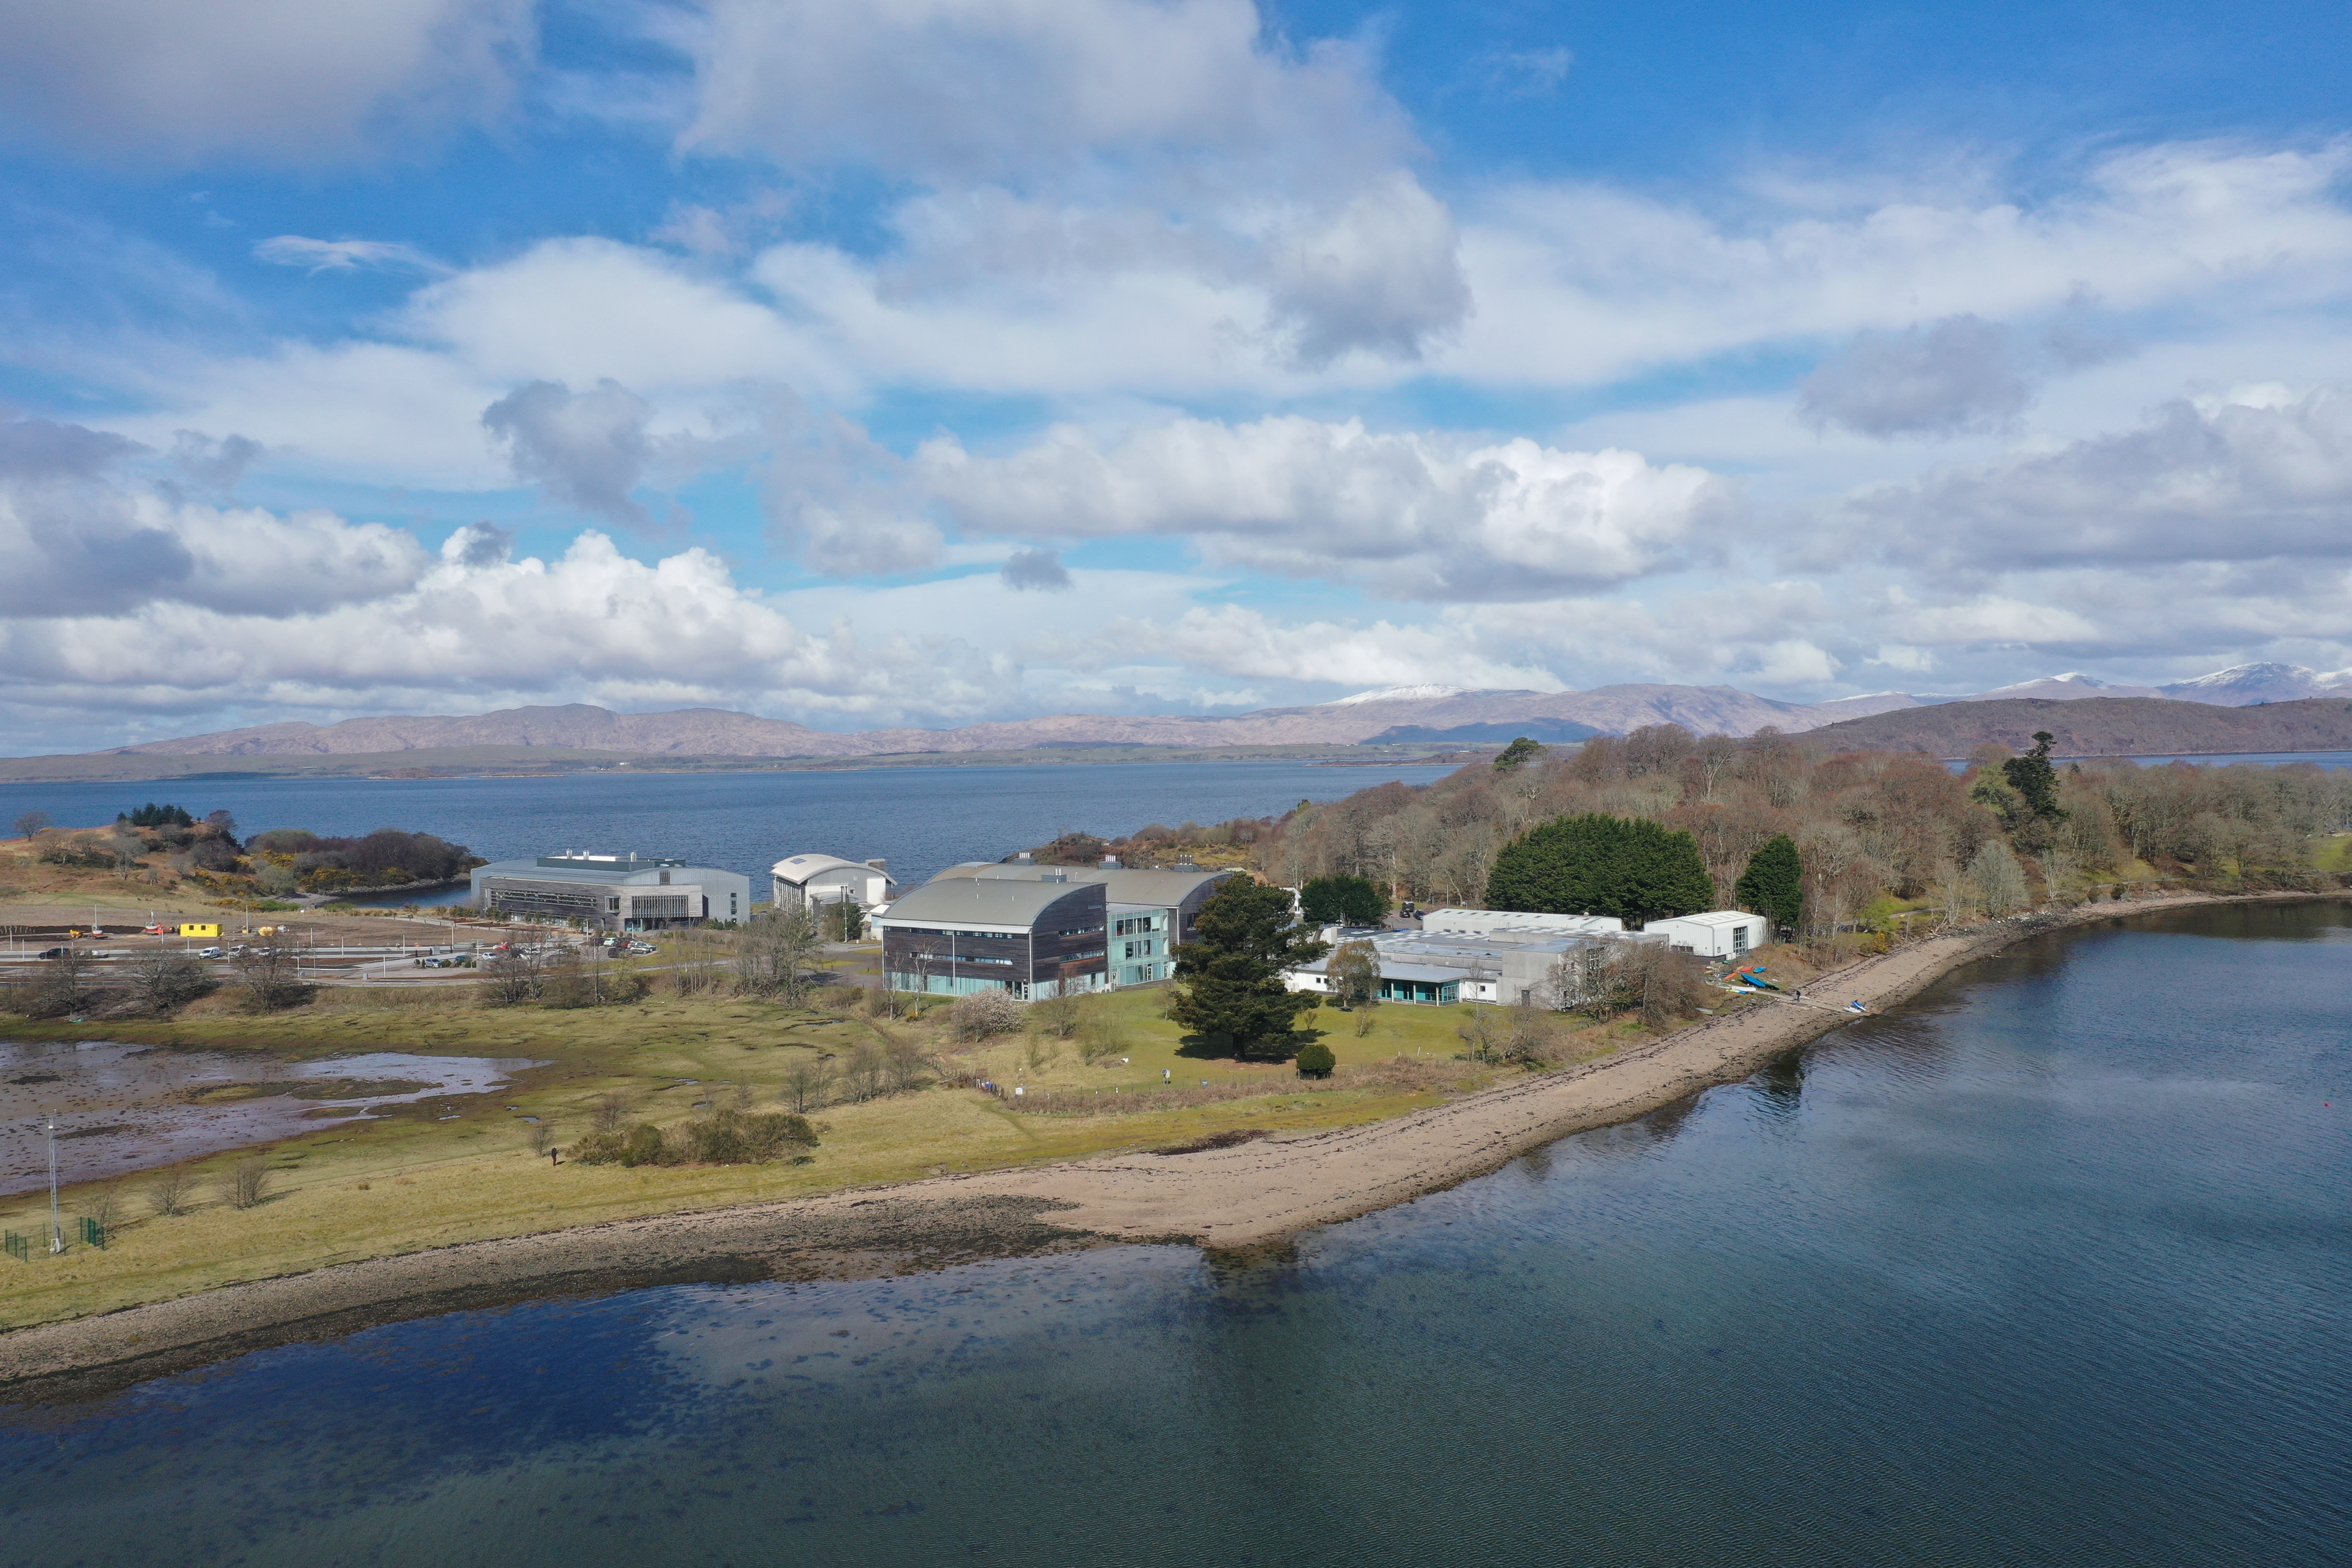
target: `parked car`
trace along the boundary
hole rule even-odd
[[[52,960],[63,958],[72,950],[65,945],[46,950],[37,954],[37,958],[43,960]]]
[[[212,946],[199,951],[197,956],[207,959],[220,959],[226,956],[225,950],[217,946]]]

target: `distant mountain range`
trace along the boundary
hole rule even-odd
[[[1058,715],[941,729],[895,728],[841,733],[716,708],[626,715],[587,704],[521,708],[470,716],[383,716],[321,725],[289,721],[88,752],[95,758],[388,758],[409,752],[499,752],[635,759],[829,759],[1116,746],[1200,749],[1364,744],[1491,745],[1520,734],[1556,743],[1671,721],[1700,733],[1748,734],[1769,725],[1792,733],[1924,709],[2021,701],[2166,700],[2221,708],[2296,701],[2336,690],[2352,694],[2352,671],[2321,674],[2294,665],[2250,664],[2160,688],[2114,685],[2075,671],[1987,692],[1956,696],[1889,692],[1811,704],[1788,703],[1723,686],[1619,684],[1581,691],[1475,690],[1426,684],[1370,690],[1314,706],[1269,709],[1234,717]],[[1959,734],[1968,725],[1881,726],[1908,734]],[[71,768],[51,765],[39,776],[69,777]],[[24,759],[63,765],[68,759]]]
[[[1812,738],[1841,749],[1919,751],[1948,758],[1965,757],[1980,745],[1995,743],[2021,751],[2032,746],[2037,731],[2053,734],[2053,752],[2059,756],[2115,757],[2352,751],[2352,691],[2335,696],[2232,706],[2156,697],[2123,697],[2092,701],[2042,698],[1959,701],[1884,713],[1822,727]]]
[[[1913,702],[1899,695],[1807,705],[1776,701],[1725,687],[1626,685],[1565,693],[1416,688],[1377,691],[1316,706],[1266,710],[1236,717],[1056,715],[939,730],[895,728],[841,734],[721,709],[624,715],[587,704],[520,708],[469,717],[398,716],[354,719],[326,726],[287,722],[116,748],[93,756],[220,756],[374,754],[471,746],[542,747],[642,756],[840,757],[1114,745],[1195,748],[1486,741],[1493,731],[1546,729],[1549,738],[1571,739],[1674,721],[1703,732],[1748,733],[1769,724],[1792,731]]]

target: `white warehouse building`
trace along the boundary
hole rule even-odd
[[[1738,958],[1769,942],[1769,920],[1766,915],[1730,910],[1720,910],[1653,921],[1643,926],[1643,934],[1663,935],[1672,948],[1708,959]]]

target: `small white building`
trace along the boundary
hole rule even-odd
[[[890,885],[886,860],[878,858],[859,862],[820,853],[806,853],[781,859],[772,867],[772,902],[779,910],[849,902],[869,910],[888,900]]]
[[[1731,910],[1719,910],[1648,921],[1643,929],[1645,935],[1664,935],[1671,948],[1708,959],[1739,958],[1769,942],[1769,921],[1768,916]]]

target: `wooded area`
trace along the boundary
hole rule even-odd
[[[1542,756],[1507,771],[1474,765],[1421,789],[1392,781],[1259,826],[1253,847],[1263,872],[1288,887],[1339,873],[1369,877],[1392,898],[1433,905],[1483,904],[1505,849],[1538,826],[1597,813],[1690,833],[1710,883],[1713,907],[1739,907],[1737,885],[1758,851],[1783,834],[1799,852],[1803,930],[1818,935],[1883,917],[1898,906],[2004,914],[2029,902],[2103,896],[2121,881],[2168,881],[2221,889],[2338,886],[2336,835],[2352,827],[2352,776],[2309,764],[2207,766],[2107,761],[2052,766],[2044,811],[2011,778],[2040,793],[2044,774],[2005,747],[1984,747],[1959,773],[1926,754],[1834,751],[1812,735],[1698,736],[1664,724]],[[1787,906],[1785,863],[1776,874],[1776,919]]]

